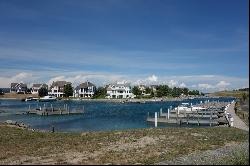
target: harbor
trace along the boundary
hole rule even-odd
[[[218,106],[224,102],[229,104],[234,98],[222,98],[218,99],[212,98],[200,98],[196,99],[189,99],[181,101],[169,101],[138,103],[128,103],[112,102],[100,101],[98,102],[90,100],[79,101],[77,100],[61,100],[50,102],[41,102],[35,101],[23,102],[19,100],[1,100],[0,110],[4,110],[0,114],[0,122],[4,122],[7,120],[11,120],[29,125],[32,128],[42,130],[47,130],[51,131],[51,126],[53,125],[56,131],[68,132],[77,131],[81,132],[84,131],[96,131],[119,130],[138,128],[149,128],[154,127],[154,116],[155,112],[158,112],[158,126],[167,127],[203,127],[204,125],[209,126],[211,113],[205,112],[206,110],[202,109],[197,112],[187,113],[188,118],[184,118],[185,114],[182,110],[181,103],[192,103],[194,110],[201,101],[203,105],[210,105],[212,111],[212,103],[217,103]],[[222,110],[213,111],[212,114],[211,126],[216,126],[218,120],[222,119],[224,115]],[[165,123],[167,116],[168,109],[172,111],[169,114],[169,123]],[[176,119],[176,112],[175,108],[177,108],[180,107],[177,122]],[[151,122],[147,122],[148,114],[149,113],[151,120]],[[200,126],[192,121],[197,121],[198,116]],[[204,102],[208,99],[210,102],[206,103]],[[207,125],[203,120],[207,121]],[[180,121],[182,125],[178,125]],[[226,122],[225,117],[224,120]]]

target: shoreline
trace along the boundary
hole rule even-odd
[[[63,98],[56,100],[58,101],[62,100],[63,101],[88,101],[105,102],[115,102],[128,103],[133,102],[131,103],[140,102],[138,103],[145,102],[157,102],[174,101],[181,101],[191,99],[198,99],[211,98],[215,99],[224,98],[231,98],[231,97],[226,97],[220,96],[222,97],[216,96],[210,96],[212,97],[204,96],[199,96],[195,97],[191,97],[193,98],[186,97],[180,98],[176,97],[170,98],[151,98],[129,99],[101,99],[83,98]],[[19,97],[13,98],[14,97],[9,98],[5,97],[0,97],[0,100],[21,100],[24,98],[17,98]]]

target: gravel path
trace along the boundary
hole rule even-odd
[[[185,156],[179,157],[175,159],[170,161],[166,161],[155,164],[157,165],[207,165],[220,164],[218,163],[222,158],[223,157],[237,157],[237,153],[242,152],[248,156],[249,156],[249,142],[244,142],[244,143],[228,145],[218,149],[214,150],[209,150],[202,152],[190,154]]]
[[[234,105],[235,107],[235,102],[233,102],[228,108],[227,112],[231,114],[234,120],[233,125],[233,127],[248,131],[249,131],[249,126],[248,126],[235,114]]]

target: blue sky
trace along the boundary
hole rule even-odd
[[[10,82],[17,81],[22,81],[29,84],[36,82],[43,82],[50,83],[54,80],[66,80],[71,81],[75,84],[88,80],[100,85],[123,80],[136,84],[167,84],[171,86],[179,86],[208,91],[248,87],[249,81],[248,71],[249,65],[249,17],[249,2],[245,0],[71,0],[35,0],[0,0],[0,59],[1,63],[0,70],[0,87],[9,87]]]

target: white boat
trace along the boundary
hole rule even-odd
[[[56,97],[52,96],[45,96],[39,99],[41,100],[38,100],[44,102],[51,101],[56,101],[58,99]]]
[[[25,99],[26,103],[28,101],[33,101],[38,99],[39,98],[34,98],[31,96],[30,96]]]
[[[24,100],[27,102],[28,101],[32,101],[33,97],[28,97]]]
[[[175,108],[174,109],[174,110],[178,110],[179,108],[179,112],[182,112],[187,111],[188,112],[200,110],[203,110],[207,109],[203,107],[189,106],[189,103],[182,103],[181,105]]]

